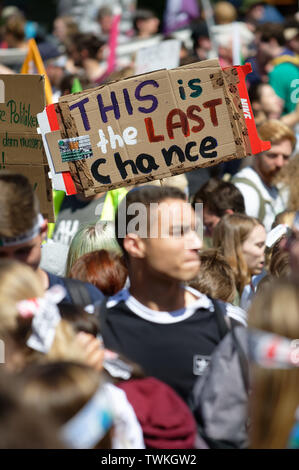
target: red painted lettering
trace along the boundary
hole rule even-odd
[[[196,105],[192,105],[187,108],[187,117],[192,120],[198,123],[198,126],[193,126],[191,129],[191,131],[195,133],[200,131],[204,128],[205,124],[203,119],[199,116],[193,113],[196,111],[200,112],[201,110],[201,108],[200,107]]]
[[[147,133],[149,142],[154,143],[152,142],[157,142],[164,141],[164,136],[162,135],[155,135],[155,132],[153,123],[152,118],[145,118],[144,120]]]
[[[203,105],[205,108],[209,108],[211,121],[214,127],[218,126],[218,121],[215,107],[221,104],[222,104],[222,99],[220,98],[216,99],[214,99],[203,103]]]
[[[187,137],[190,135],[190,130],[186,114],[181,110],[176,108],[169,112],[168,116],[167,117],[166,123],[168,135],[170,139],[174,139],[174,135],[173,130],[177,128],[181,128],[184,136]],[[173,119],[175,116],[179,116],[179,122],[173,122]]]

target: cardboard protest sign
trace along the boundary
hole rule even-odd
[[[179,66],[180,57],[181,41],[174,39],[170,39],[172,40],[167,40],[149,47],[139,49],[136,54],[135,61],[135,73],[140,74],[149,72],[165,68],[170,70]]]
[[[45,107],[44,84],[44,78],[39,75],[25,75],[16,74],[12,75],[0,75],[0,102],[0,168],[19,172],[27,176],[39,199],[41,213],[50,221],[54,221],[54,215],[51,183],[48,176],[49,169],[42,140],[42,136],[37,133],[38,122],[36,115],[42,111]]]
[[[241,158],[270,148],[270,143],[263,142],[258,138],[244,80],[245,75],[250,71],[250,66],[232,67],[222,70],[217,60],[208,60],[170,70],[161,70],[115,82],[76,94],[61,98],[55,109],[60,132],[56,132],[55,138],[46,134],[52,164],[56,172],[69,170],[77,192],[82,192],[87,196],[118,187],[142,183],[186,172],[195,168],[209,166],[235,158]]]

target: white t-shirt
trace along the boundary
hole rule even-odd
[[[112,408],[114,420],[114,431],[112,439],[112,449],[144,449],[145,446],[143,438],[143,432],[140,424],[137,419],[135,412],[131,404],[130,404],[124,391],[110,383],[106,383],[102,386],[108,393],[111,408]]]
[[[276,215],[287,209],[288,193],[285,188],[274,186],[268,187],[270,186],[265,185],[256,171],[250,167],[246,167],[236,174],[231,182],[240,190],[244,198],[246,214],[253,217],[258,217],[260,206],[260,197],[257,191],[252,187],[245,183],[238,182],[234,183],[234,178],[245,178],[251,181],[257,187],[266,203],[265,204],[265,215],[262,221],[267,232],[269,232]]]

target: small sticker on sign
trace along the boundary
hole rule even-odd
[[[85,135],[67,139],[59,139],[58,144],[62,160],[62,162],[76,161],[85,159],[93,157],[93,154],[89,135]]]

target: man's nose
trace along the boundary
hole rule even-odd
[[[201,237],[198,235],[196,231],[193,230],[188,233],[187,237],[185,237],[185,248],[188,249],[198,250],[202,249],[203,245],[203,243]]]
[[[284,159],[283,155],[278,155],[276,159],[276,167],[280,169],[281,168],[285,165],[286,161]]]

